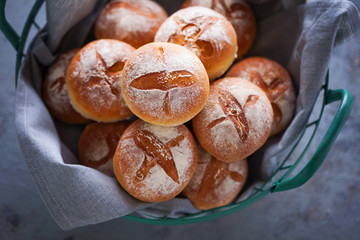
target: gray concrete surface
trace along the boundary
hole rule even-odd
[[[360,115],[360,33],[357,33],[354,37],[336,49],[333,55],[330,68],[330,89],[345,88],[351,91],[354,96],[354,106],[351,114],[325,162],[310,181],[298,189],[269,195],[260,201],[234,214],[220,219],[198,224],[178,226],[156,226],[131,222],[123,219],[118,219],[100,224],[84,227],[69,231],[62,231],[56,224],[43,203],[25,163],[16,137],[14,121],[14,109],[15,99],[14,76],[15,52],[4,36],[0,34],[0,154],[0,239],[61,239],[65,240],[86,239],[209,239],[360,239]],[[31,6],[32,1],[24,0],[13,0],[8,2],[6,10],[9,19],[19,33],[24,22],[24,17]],[[314,141],[319,142],[337,109],[338,104],[332,104],[326,108],[320,130]],[[38,19],[41,24],[46,20],[42,11]],[[316,144],[312,144],[308,155],[312,154],[316,148]],[[360,8],[360,0],[355,1]]]

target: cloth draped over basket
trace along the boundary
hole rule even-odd
[[[16,124],[19,142],[29,169],[38,187],[41,196],[53,217],[60,227],[65,230],[96,223],[102,222],[135,212],[160,216],[177,217],[185,214],[198,212],[187,199],[177,198],[166,202],[153,204],[140,202],[127,194],[120,186],[116,180],[95,170],[78,164],[77,155],[77,139],[84,126],[72,126],[62,123],[51,117],[41,98],[41,86],[44,72],[59,53],[82,45],[93,39],[92,26],[98,12],[105,3],[101,1],[90,0],[82,1],[61,1],[47,0],[47,25],[34,39],[23,62],[19,77],[16,98]],[[334,47],[349,37],[360,28],[359,12],[353,4],[347,1],[310,1],[306,4],[300,4],[295,6],[288,1],[270,0],[249,0],[258,20],[258,28],[255,44],[247,55],[267,57],[278,62],[288,69],[295,84],[297,95],[296,115],[287,130],[281,135],[271,138],[261,150],[249,159],[249,165],[259,170],[253,183],[264,181],[277,166],[277,156],[294,143],[304,128],[317,98],[327,71],[332,51]],[[167,10],[174,11],[173,1],[163,1]],[[243,199],[247,191],[239,199]]]

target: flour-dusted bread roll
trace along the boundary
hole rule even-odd
[[[248,174],[248,167],[247,160],[245,159],[228,163],[216,159],[207,152],[199,145],[197,145],[198,155],[198,163],[194,175],[189,183],[182,193],[182,195],[188,198],[197,209],[206,210],[223,206],[229,204],[239,193],[245,184]]]
[[[78,144],[78,150],[79,160],[81,164],[98,170],[109,176],[114,176],[113,165],[113,157],[119,141],[121,136],[125,130],[131,123],[130,121],[122,121],[114,123],[94,123],[88,124],[80,136]]]
[[[214,80],[219,77],[230,67],[236,56],[237,48],[237,43],[236,32],[231,24],[225,17],[211,9],[203,7],[189,7],[176,12],[167,19],[161,26],[155,36],[155,42],[168,42],[178,44],[183,46],[194,52],[201,60],[208,74],[210,80]]]
[[[165,10],[156,2],[149,0],[139,0],[135,1],[125,0],[117,0],[108,3],[100,13],[95,24],[95,34],[98,39],[115,39],[126,42],[136,48],[137,48],[147,43],[153,42],[155,34],[162,23],[166,20],[168,16]]]
[[[91,42],[81,49],[72,60],[69,66],[66,78],[70,99],[73,106],[76,110],[84,116],[90,119],[101,122],[113,122],[129,118],[132,114],[122,97],[121,92],[121,74],[124,64],[135,49],[126,43],[116,40],[103,39]]]
[[[61,54],[60,54],[47,70],[43,84],[42,95],[43,93],[43,99],[48,109],[53,116],[63,122],[71,124],[82,124],[86,123],[90,121],[81,115],[72,107],[68,93],[68,90],[66,82],[66,75],[69,64],[71,60],[76,54],[80,49],[74,49]]]
[[[227,162],[232,162],[246,158],[257,150],[265,143],[269,136],[271,131],[273,119],[273,112],[271,104],[264,91],[249,81],[241,78],[224,78],[212,83],[208,100],[202,111],[192,120],[193,126],[193,130],[200,144],[212,155],[219,160]]]
[[[145,121],[158,125],[169,126],[178,125],[184,123],[194,117],[204,106],[209,93],[209,80],[204,66],[194,53],[181,46],[170,43],[150,43],[136,50],[125,64],[122,76],[122,91],[123,97],[129,107],[134,114]]]
[[[195,171],[197,160],[197,153],[195,140],[189,130],[183,125],[171,127],[166,127],[154,125],[143,121],[140,118],[127,128],[121,138],[113,160],[115,174],[120,184],[129,194],[138,199],[147,202],[159,202],[168,200],[173,198],[181,192],[189,182]]]
[[[272,136],[277,134],[284,130],[290,123],[295,113],[296,101],[296,95],[293,83],[289,74],[286,69],[279,64],[269,59],[262,57],[251,57],[241,61],[233,66],[226,75],[228,77],[240,77],[248,80],[260,87],[267,95],[271,102],[274,113],[274,120],[271,135]]]
[[[256,22],[255,17],[252,10],[248,4],[243,0],[186,0],[182,7],[184,8],[194,6],[201,6],[210,8],[221,14],[227,18],[231,23],[236,31],[237,37],[237,44],[238,48],[237,53],[237,58],[239,58],[245,54],[249,49],[252,45],[255,39],[256,33]]]

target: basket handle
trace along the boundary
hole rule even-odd
[[[315,153],[307,164],[298,174],[293,177],[281,180],[279,179],[274,182],[272,187],[271,192],[275,192],[284,191],[299,187],[308,181],[315,173],[319,168],[325,159],[336,139],[341,129],[345,123],[351,111],[352,106],[353,102],[353,98],[352,94],[348,91],[344,89],[338,89],[336,90],[328,90],[328,91],[325,97],[325,104],[329,104],[336,101],[341,101],[340,105],[336,114],[333,120]]]
[[[16,51],[17,50],[19,49],[20,38],[19,36],[6,19],[5,16],[5,8],[6,0],[0,0],[0,29],[4,34],[5,36],[10,42]]]

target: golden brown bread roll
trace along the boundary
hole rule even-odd
[[[91,42],[81,49],[72,60],[69,66],[66,78],[70,99],[73,106],[78,112],[90,119],[102,122],[113,122],[129,118],[132,114],[121,95],[121,73],[124,65],[128,58],[135,49],[128,44],[116,40],[104,39]]]
[[[189,182],[196,168],[197,158],[196,143],[189,130],[183,125],[172,127],[166,127],[154,125],[143,121],[140,118],[127,128],[121,138],[113,160],[115,174],[120,184],[129,194],[138,199],[147,202],[156,202],[165,201],[173,198],[181,192]]]
[[[262,57],[251,57],[241,61],[233,66],[226,75],[228,77],[240,77],[248,80],[260,87],[266,93],[272,104],[274,113],[274,120],[271,135],[272,136],[284,130],[290,123],[295,113],[296,101],[296,95],[292,80],[288,72],[279,64],[269,59]]]
[[[125,130],[131,123],[130,121],[122,121],[115,123],[94,123],[88,124],[80,136],[78,144],[78,150],[79,160],[81,164],[98,170],[109,176],[115,176],[113,170],[113,161],[112,161],[116,148],[121,136]]]
[[[179,45],[168,43],[150,43],[136,50],[129,58],[124,67],[121,84],[123,97],[129,107],[134,114],[145,121],[158,125],[169,126],[179,125],[191,119],[203,108],[209,93],[209,80],[203,65],[194,53]]]
[[[181,8],[184,8],[194,6],[201,6],[210,8],[221,14],[227,18],[231,23],[236,31],[237,37],[237,44],[238,48],[237,53],[237,60],[246,53],[252,45],[255,39],[256,33],[256,22],[255,17],[252,10],[248,4],[243,0],[232,0],[228,1],[222,0],[186,0]]]
[[[236,197],[243,187],[246,181],[248,174],[248,165],[246,159],[228,163],[218,160],[205,151],[200,145],[197,145],[198,155],[198,163],[194,174],[190,182],[181,194],[188,198],[192,202],[195,207],[202,210],[206,210],[226,205],[232,201]]]
[[[247,157],[260,148],[268,138],[270,134],[273,120],[273,112],[271,104],[265,93],[258,87],[249,81],[239,78],[222,78],[211,84],[210,93],[207,103],[201,112],[192,120],[193,126],[193,130],[199,143],[212,155],[219,160],[227,162],[231,162],[243,159]]]
[[[168,42],[178,44],[183,46],[194,52],[201,60],[208,74],[210,80],[213,80],[220,76],[230,67],[236,56],[237,46],[236,32],[230,22],[222,15],[208,8],[200,7],[189,7],[176,12],[167,19],[161,26],[155,36],[155,42]]]
[[[86,123],[90,121],[78,113],[72,106],[69,99],[68,90],[66,82],[66,75],[69,64],[71,60],[80,49],[74,49],[61,54],[60,54],[47,70],[43,84],[42,95],[43,93],[43,99],[48,109],[53,116],[62,121],[66,123],[73,124],[82,124]]]
[[[153,42],[155,34],[162,23],[168,16],[165,10],[160,5],[153,1],[149,0],[140,0],[136,1],[122,0],[116,0],[118,1],[113,1],[107,4],[98,17],[95,24],[95,34],[97,39],[115,39],[126,42],[136,48],[137,48],[147,43]]]

